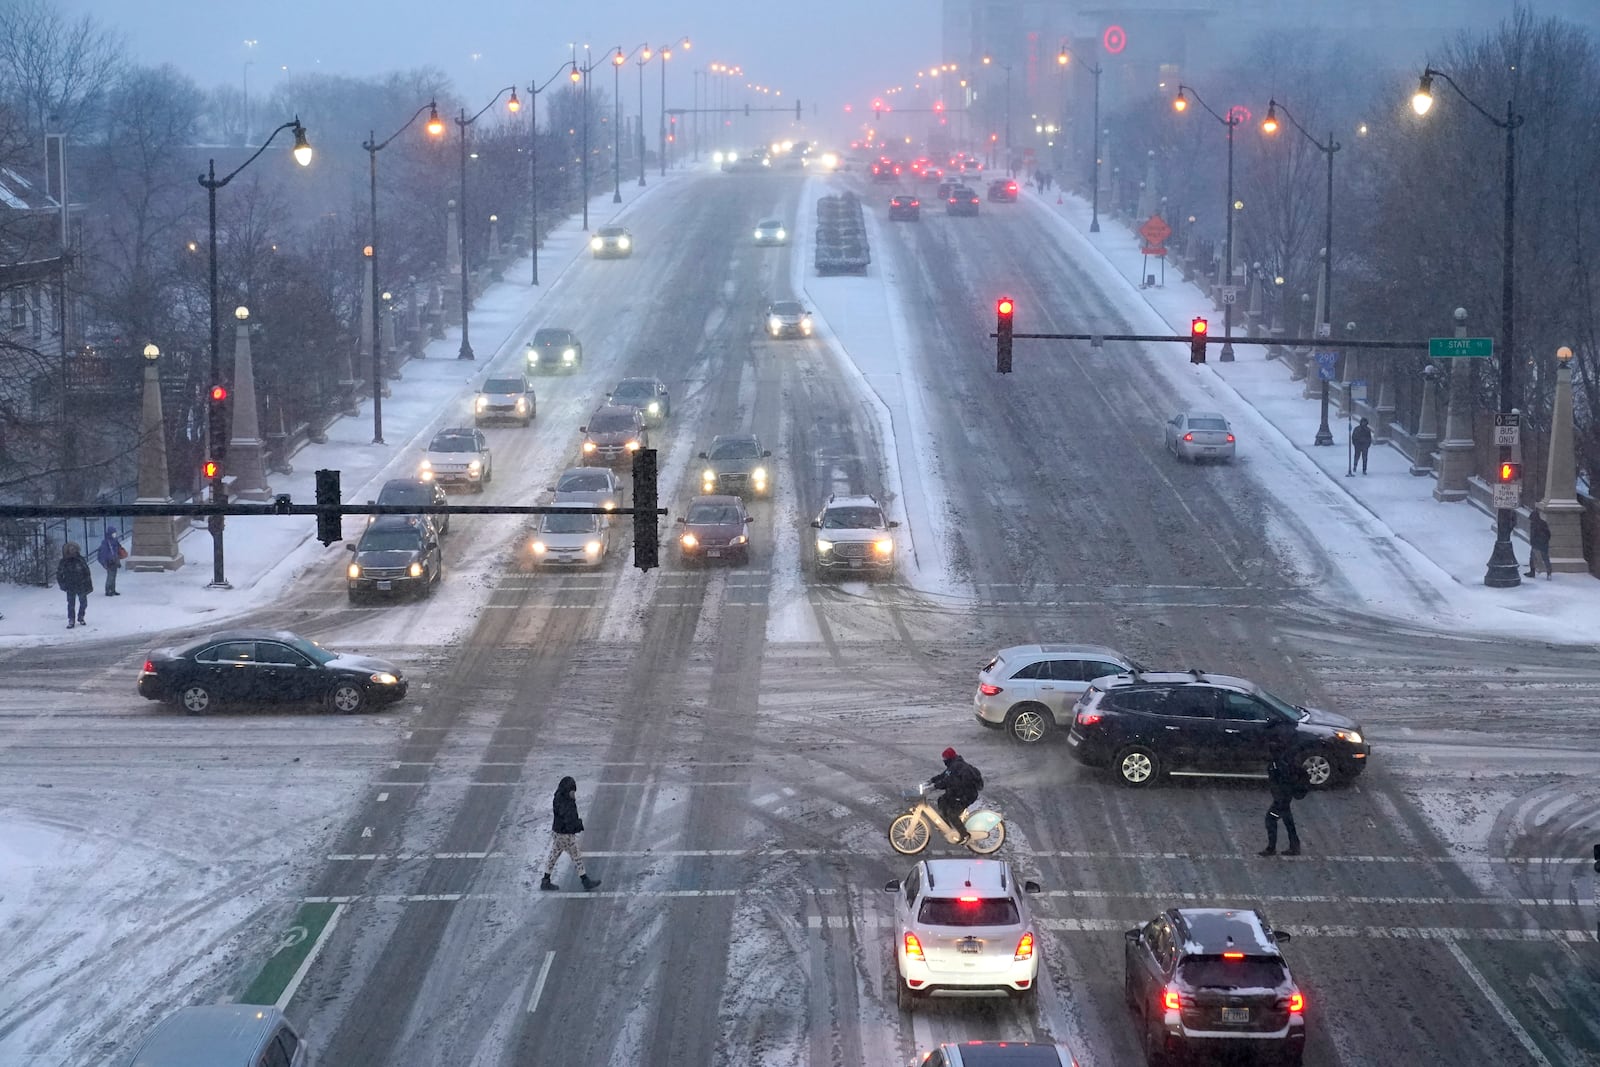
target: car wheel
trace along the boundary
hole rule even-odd
[[[203,685],[198,683],[192,683],[183,687],[179,693],[179,703],[187,714],[198,715],[207,713],[211,707],[212,699],[208,689]]]
[[[1126,1006],[1131,1010],[1137,1012],[1139,1008],[1139,998],[1131,972],[1125,965],[1124,988],[1124,997]]]
[[[1024,744],[1033,744],[1043,740],[1047,735],[1053,725],[1051,713],[1045,706],[1034,703],[1024,703],[1013,707],[1007,714],[1004,726],[1014,741]]]
[[[360,595],[354,590],[349,590],[347,594],[348,602],[351,605],[359,605],[361,601]]]
[[[1326,752],[1319,750],[1312,750],[1302,757],[1301,765],[1306,774],[1311,788],[1316,789],[1328,788],[1338,784],[1340,777],[1337,767]]]
[[[327,702],[329,710],[345,714],[353,714],[359,712],[366,703],[364,690],[356,683],[351,681],[339,681],[328,695]]]
[[[890,825],[888,835],[891,846],[895,851],[903,855],[913,855],[919,853],[926,848],[931,837],[931,831],[926,821],[919,815],[907,812],[895,819]]]
[[[1154,784],[1159,776],[1159,760],[1155,753],[1148,747],[1141,745],[1130,745],[1119,752],[1112,763],[1117,779],[1121,784],[1132,787],[1146,787]]]
[[[1038,1007],[1038,981],[1037,976],[1027,989],[1011,991],[1011,996],[1026,1012],[1036,1012]]]
[[[897,975],[895,979],[897,987],[897,1005],[900,1010],[909,1014],[915,1012],[918,996],[906,984],[904,979]]]
[[[1278,1061],[1283,1067],[1302,1067],[1303,1059],[1303,1048],[1298,1048],[1291,1051],[1285,1052]]]
[[[1144,1019],[1143,1034],[1143,1043],[1145,1059],[1149,1067],[1165,1067],[1170,1062],[1161,1040],[1156,1034],[1151,1017],[1147,1014]]]
[[[969,850],[979,855],[990,855],[998,851],[1004,845],[1006,834],[1006,826],[1004,822],[1000,822],[990,831],[981,845],[975,843],[976,837],[969,839],[967,846]]]

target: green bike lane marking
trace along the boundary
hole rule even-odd
[[[323,945],[336,926],[345,906],[341,903],[303,903],[292,921],[280,936],[276,949],[238,1001],[245,1004],[273,1005],[282,1010],[293,997]]]

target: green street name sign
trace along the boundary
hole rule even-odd
[[[1493,353],[1493,338],[1431,338],[1429,342],[1429,358],[1490,358]]]

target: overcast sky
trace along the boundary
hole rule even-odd
[[[689,70],[717,61],[743,66],[750,79],[782,90],[785,98],[839,105],[941,60],[937,4],[911,0],[821,0],[779,5],[766,0],[591,0],[581,3],[425,3],[420,0],[179,0],[53,0],[64,13],[88,13],[124,34],[133,60],[148,64],[171,62],[207,88],[223,82],[242,84],[248,60],[251,94],[270,89],[284,68],[363,76],[426,65],[444,70],[467,97],[488,97],[503,85],[545,78],[568,56],[568,42],[592,44],[597,53],[617,44],[628,50],[647,40],[653,48],[686,35],[693,41],[689,64],[669,70],[671,103],[688,105]]]

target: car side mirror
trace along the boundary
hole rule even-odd
[[[745,524],[749,524],[752,520],[751,516],[746,515],[741,521]]]
[[[697,453],[698,458],[703,459],[709,458],[706,452],[702,451],[702,452]]]
[[[686,517],[682,516],[678,516],[675,520],[675,522],[680,523],[686,523]]]
[[[821,529],[821,520],[814,520],[810,523],[811,527]]]
[[[579,433],[587,433],[587,426],[579,426]]]
[[[1274,930],[1273,935],[1274,939],[1279,942],[1288,942],[1292,939],[1292,935],[1287,931]]]
[[[346,542],[344,546],[346,550],[353,553],[358,549],[355,543],[350,543]]]
[[[439,545],[437,541],[430,540],[426,546],[428,551],[435,551],[439,549]]]
[[[901,881],[896,879],[887,881],[884,886],[884,891],[890,893],[900,892],[902,886]]]
[[[556,492],[556,486],[547,486],[547,491],[552,492]]]
[[[762,458],[769,458],[773,453],[769,450],[763,450],[761,454]]]
[[[898,528],[901,524],[897,521],[891,521],[887,524],[889,528]]]
[[[1124,931],[1125,941],[1129,943],[1138,943],[1142,932],[1137,928]]]
[[[1026,893],[1032,894],[1036,894],[1042,891],[1040,884],[1037,881],[1027,880],[1023,882],[1023,888]]]

